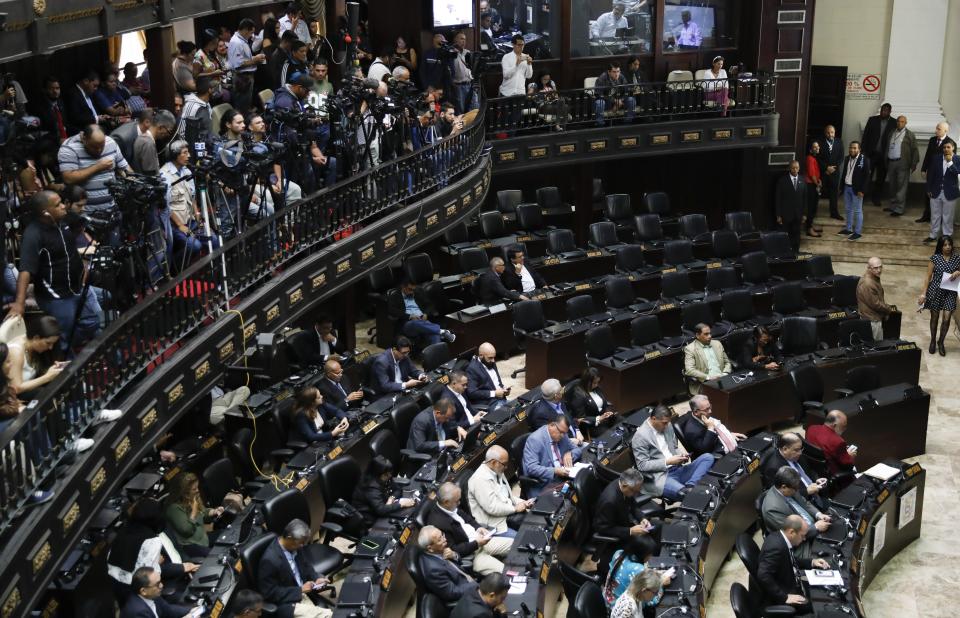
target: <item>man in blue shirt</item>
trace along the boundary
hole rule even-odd
[[[423,341],[426,346],[442,341],[452,342],[456,339],[454,334],[435,323],[430,321],[422,307],[427,306],[429,300],[422,292],[414,282],[408,280],[401,283],[398,294],[391,294],[388,299],[388,314],[397,323],[397,330],[408,337]]]

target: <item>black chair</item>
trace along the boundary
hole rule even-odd
[[[539,480],[535,478],[526,476],[522,474],[522,469],[523,453],[526,441],[530,434],[528,432],[520,435],[513,439],[509,448],[509,456],[511,462],[515,462],[517,474],[517,481],[520,486],[520,496],[524,499],[528,498],[530,489],[540,484]]]
[[[616,271],[620,273],[629,274],[647,274],[658,270],[655,266],[651,266],[646,263],[643,253],[643,248],[639,245],[630,244],[622,247],[616,253]]]
[[[736,233],[727,229],[713,231],[711,234],[711,241],[713,256],[721,260],[731,262],[736,260],[741,254],[741,247],[740,240]]]
[[[462,250],[458,253],[458,261],[461,274],[473,271],[483,270],[487,268],[489,260],[485,250],[478,247],[469,247]]]
[[[251,495],[263,487],[263,482],[252,481],[245,483],[243,488],[239,487],[234,471],[234,467],[229,458],[221,458],[204,467],[200,475],[200,482],[203,495],[207,504],[216,505],[222,504],[226,495],[231,492],[238,492],[244,495]]]
[[[239,575],[245,588],[256,590],[259,584],[258,568],[261,557],[268,547],[277,540],[278,534],[266,533],[255,538],[240,549],[240,558],[241,566]],[[271,603],[263,603],[263,615],[271,617],[278,615],[278,607]]]
[[[822,254],[810,255],[810,258],[804,261],[804,274],[809,280],[816,281],[823,283],[831,283],[837,276],[834,272],[832,264],[832,259],[830,255]]]
[[[447,245],[461,245],[469,242],[469,230],[467,224],[464,222],[460,222],[447,228],[444,233],[444,243]]]
[[[657,317],[653,315],[644,315],[633,319],[630,323],[631,341],[632,345],[644,347],[660,343],[662,336],[659,321]]]
[[[700,291],[694,291],[691,284],[688,272],[671,272],[669,273],[664,273],[661,279],[661,297],[665,300],[683,303],[702,300],[704,296],[704,292]]]
[[[725,214],[725,221],[726,229],[730,230],[736,233],[740,239],[754,239],[759,237],[759,233],[754,226],[752,215],[749,211],[736,211]]]
[[[594,205],[598,205],[605,200],[606,193],[605,192],[602,179],[594,177],[592,180],[592,201]]]
[[[572,490],[577,499],[574,503],[578,505],[577,520],[578,525],[575,534],[575,539],[582,552],[591,555],[596,561],[601,554],[605,554],[605,548],[609,545],[619,543],[617,538],[593,533],[592,521],[593,515],[592,511],[603,489],[603,485],[591,469],[585,469],[578,472],[571,482]]]
[[[672,213],[669,195],[664,192],[650,192],[644,194],[642,198],[642,204],[644,212],[658,215],[662,218],[672,217]]]
[[[802,284],[797,281],[788,281],[775,285],[772,290],[773,296],[773,303],[772,308],[775,314],[782,316],[790,315],[816,318],[824,316],[827,312],[823,310],[809,307],[804,297]]]
[[[567,321],[578,321],[588,317],[596,313],[596,309],[594,305],[594,300],[590,295],[584,294],[571,297],[565,301],[565,315]]]
[[[736,325],[744,327],[752,327],[757,324],[756,315],[753,303],[753,298],[750,292],[743,290],[735,290],[726,292],[721,295],[721,314],[724,320]]]
[[[608,194],[605,199],[603,212],[604,219],[615,224],[618,229],[629,230],[632,234],[631,221],[634,215],[629,194]]]
[[[425,347],[422,351],[422,362],[424,372],[429,373],[447,363],[455,358],[446,342],[438,342]]]
[[[288,354],[288,361],[292,369],[299,371],[307,368],[307,364],[306,359],[310,357],[315,343],[317,340],[317,335],[312,327],[305,330],[301,330],[285,338],[286,347]]]
[[[641,298],[637,298],[634,292],[632,284],[628,278],[623,276],[612,276],[607,278],[604,284],[606,303],[607,309],[642,311],[652,308],[652,304],[647,299]]]
[[[544,187],[538,188],[536,192],[536,203],[544,210],[559,209],[564,206],[559,189],[555,186]]]
[[[434,272],[432,262],[428,254],[424,253],[409,254],[404,260],[402,268],[407,279],[418,284],[424,283],[433,280]]]
[[[789,235],[785,232],[775,231],[777,232],[766,232],[761,235],[761,241],[763,250],[767,255],[768,259],[780,261],[787,260],[795,260],[797,256],[790,242]]]
[[[431,318],[435,318],[439,316],[443,316],[463,308],[465,302],[458,298],[453,297],[445,291],[443,282],[439,279],[435,279],[422,284],[421,288],[425,296],[429,299],[429,303],[427,307],[421,307]]]
[[[706,302],[695,302],[686,304],[681,307],[682,325],[682,330],[684,334],[693,337],[696,325],[702,323],[711,326],[711,334],[714,339],[721,339],[730,331],[733,325],[728,323],[717,322],[714,317],[710,304]]]
[[[731,607],[736,618],[773,618],[783,616],[795,616],[795,609],[788,605],[781,605],[769,606],[761,609],[756,606],[751,598],[747,588],[738,582],[734,582],[731,586],[730,593],[730,599]]]
[[[823,412],[824,387],[822,380],[817,370],[813,365],[805,364],[790,370],[788,374],[795,392],[800,402],[800,410],[794,419],[801,423],[808,412]]]
[[[352,456],[345,455],[328,462],[319,468],[319,484],[326,508],[325,521],[337,524],[343,528],[351,529],[356,527],[356,522],[351,521],[353,510],[345,507],[343,503],[349,503],[352,498],[354,489],[359,485],[362,473],[360,466]],[[346,533],[340,533],[346,538],[356,542],[356,538]]]
[[[415,618],[429,618],[427,614],[428,609],[432,611],[436,608],[436,602],[429,600],[431,597],[442,604],[445,610],[449,611],[450,607],[446,606],[439,598],[428,592],[427,584],[420,567],[420,558],[422,551],[414,539],[408,546],[404,556],[404,565],[415,585],[416,594],[416,598],[415,602],[416,606]]]
[[[573,604],[576,615],[580,618],[604,618],[609,615],[607,609],[600,586],[596,583],[592,582],[585,582],[577,593]]]
[[[706,290],[709,292],[725,292],[742,287],[741,282],[735,268],[731,266],[725,266],[717,268],[711,268],[706,271]]]
[[[393,428],[400,445],[406,445],[409,435],[409,431],[413,420],[420,411],[420,408],[414,400],[408,397],[401,397],[395,403],[389,414]]]
[[[648,245],[652,247],[658,247],[662,245],[664,240],[664,236],[660,216],[655,214],[643,214],[634,217],[634,228],[636,240],[643,245]]]
[[[440,598],[432,594],[428,593],[421,596],[417,601],[416,615],[422,618],[448,618],[450,614],[450,608]]]
[[[752,336],[752,330],[748,328],[732,328],[723,339],[722,344],[728,357],[736,369],[747,369],[739,367],[738,357],[743,346]]]
[[[589,246],[599,249],[606,249],[615,252],[624,247],[629,246],[619,240],[615,224],[608,221],[602,221],[590,224],[589,229]]]
[[[311,519],[309,506],[303,493],[294,487],[273,496],[264,502],[262,510],[266,528],[279,536],[291,520],[300,519],[315,529]],[[350,564],[353,558],[328,545],[329,541],[336,536],[343,536],[342,527],[334,523],[324,522],[317,527],[326,531],[323,544],[315,543],[308,544],[301,549],[306,559],[317,573],[329,576],[341,570]]]
[[[512,213],[516,211],[516,207],[523,201],[521,190],[514,190],[501,190],[497,192],[497,201],[498,211],[501,213]]]
[[[543,314],[543,309],[540,301],[536,300],[518,301],[513,306],[513,332],[519,348],[523,349],[525,337],[530,333],[538,331],[554,323],[546,321]],[[521,373],[525,372],[525,366],[512,372],[510,377],[514,378]]]
[[[382,456],[392,463],[397,474],[403,477],[409,478],[425,463],[433,459],[429,454],[419,453],[402,447],[394,431],[388,428],[382,428],[374,434],[369,443],[368,448],[371,460],[377,456]],[[395,478],[394,484],[400,479]]]
[[[545,236],[549,228],[545,223],[542,208],[537,204],[527,203],[518,205],[516,212],[518,234]]]
[[[709,243],[711,240],[711,235],[705,215],[697,213],[683,215],[679,218],[680,234],[683,237],[695,243]]]
[[[810,354],[819,348],[825,349],[826,345],[820,345],[818,337],[816,318],[792,316],[783,318],[779,343],[785,355]]]
[[[480,227],[481,236],[485,239],[493,240],[507,236],[506,228],[502,212],[496,211],[481,212],[478,218]]]
[[[760,550],[749,534],[741,533],[735,541],[735,548],[749,575],[749,597],[754,607],[760,607],[764,605],[763,601],[764,597],[762,589],[756,576],[759,564]],[[789,616],[795,613],[794,608],[786,605],[778,605],[763,608],[760,615],[768,615],[775,616]]]
[[[582,571],[571,565],[559,559],[555,564],[557,566],[565,596],[567,597],[568,605],[567,617],[571,618],[577,614],[574,608],[574,603],[577,593],[582,585],[589,582],[599,585],[599,581],[596,573],[589,573]]]
[[[744,282],[752,286],[759,287],[765,287],[770,284],[784,281],[782,277],[771,275],[766,253],[761,251],[745,253],[740,259],[742,266],[742,275]]]
[[[859,277],[855,276],[839,276],[833,281],[832,300],[833,306],[855,312],[858,305],[856,298],[856,289],[859,282]]]
[[[282,450],[291,450],[294,452],[304,449],[309,445],[306,442],[291,435],[293,404],[292,398],[288,398],[274,404],[271,410],[271,421],[279,436],[279,442],[286,444]],[[281,453],[277,451],[275,456],[282,458],[292,456],[292,454]]]
[[[590,361],[598,361],[602,362],[608,360],[618,349],[611,327],[608,325],[600,325],[585,332],[584,341],[588,363]]]
[[[856,346],[865,343],[874,343],[874,338],[870,321],[865,319],[842,320],[838,326],[838,341],[840,346]]]
[[[367,298],[370,307],[386,307],[386,292],[395,287],[395,282],[392,270],[388,267],[371,271],[367,277],[367,283],[368,287]],[[368,329],[366,334],[369,338],[369,342],[372,343],[377,339],[377,328],[376,325]],[[392,333],[390,334],[385,334],[384,340],[392,338]]]
[[[253,433],[251,429],[244,427],[236,431],[230,438],[226,446],[227,454],[232,464],[232,470],[236,471],[244,485],[251,483],[261,484],[267,482],[268,478],[260,475],[254,463],[251,448],[253,441]]]
[[[853,469],[840,471],[835,474],[831,474],[824,452],[817,446],[803,440],[803,447],[802,456],[806,464],[813,470],[816,478],[828,478],[828,484],[826,490],[831,495],[845,487],[856,478],[856,473]],[[823,417],[822,412],[812,412],[811,415],[815,417]]]
[[[576,245],[575,239],[572,231],[568,229],[554,229],[549,232],[547,236],[548,252],[554,255],[561,255],[577,253],[583,253]]]
[[[850,369],[846,372],[845,383],[846,397],[855,393],[863,393],[875,390],[881,387],[881,375],[876,365],[862,365]]]
[[[671,240],[664,243],[663,261],[665,266],[683,267],[692,270],[705,268],[705,262],[694,257],[693,250],[693,243],[688,240]]]

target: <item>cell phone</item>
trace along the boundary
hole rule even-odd
[[[380,548],[380,544],[370,539],[365,538],[361,542],[361,546],[367,549],[376,550]]]

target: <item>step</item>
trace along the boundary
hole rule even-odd
[[[908,222],[903,220],[908,216],[901,217],[898,221],[891,221],[889,217],[873,217],[867,216],[863,224],[864,234],[915,238],[919,240],[927,236],[929,229],[929,223],[915,223],[912,219]],[[827,218],[819,218],[815,220],[816,227],[822,227],[825,232],[835,233],[844,227],[846,223]]]
[[[820,238],[803,237],[801,241],[801,250],[813,253],[830,255],[833,262],[841,261],[864,264],[870,257],[877,256],[882,258],[886,263],[916,266],[923,266],[927,264],[934,247],[921,244],[920,239],[901,239],[897,241],[892,238],[881,235],[869,235],[865,229],[865,235],[858,241],[848,241],[844,235],[828,234]]]

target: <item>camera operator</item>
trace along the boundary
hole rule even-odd
[[[114,179],[117,173],[125,174],[130,168],[114,140],[106,135],[99,125],[92,124],[87,126],[78,134],[65,141],[61,146],[58,153],[59,166],[65,183],[78,185],[86,190],[88,197],[87,208],[88,214],[97,218],[109,219],[115,214],[116,204],[108,189],[107,182]],[[108,242],[117,247],[120,242],[119,230],[115,227]]]
[[[447,87],[451,72],[452,48],[448,45],[444,35],[439,32],[434,32],[432,42],[432,48],[426,51],[420,66],[420,81],[425,90],[431,88],[442,90]]]
[[[206,139],[211,133],[211,115],[212,111],[209,102],[212,95],[212,82],[209,78],[203,77],[196,80],[197,89],[196,93],[189,93],[185,96],[183,108],[180,119],[174,139],[182,139],[187,141],[193,149],[195,142]],[[191,126],[188,131],[188,122]]]
[[[457,53],[451,65],[452,71],[451,75],[453,87],[452,98],[458,115],[479,108],[479,100],[478,93],[474,88],[473,77],[470,67],[472,63],[471,52],[465,49],[466,41],[466,34],[462,30],[454,35],[454,47]]]
[[[2,76],[0,83],[0,144],[5,144],[11,135],[14,121],[25,114],[25,107],[28,102],[23,90],[13,74],[9,73]]]
[[[325,169],[327,182],[331,181],[331,169],[335,182],[336,164],[332,157],[328,159],[323,153],[316,139],[322,137],[322,128],[318,118],[307,121],[312,124],[310,132],[314,139],[310,139],[307,147],[309,158],[302,152],[298,152],[297,145],[301,140],[296,127],[289,124],[277,123],[275,139],[290,145],[284,170],[290,180],[300,185],[303,193],[308,194],[314,191],[316,186],[313,165]],[[276,91],[272,104],[274,109],[294,111],[302,115],[305,111],[304,102],[314,85],[313,79],[301,71],[290,75],[287,85]]]
[[[202,250],[208,239],[201,228],[201,216],[196,199],[196,187],[190,171],[187,167],[191,156],[191,150],[187,142],[179,140],[170,144],[171,159],[160,168],[160,174],[167,183],[169,188],[167,195],[167,209],[173,230],[173,252],[183,251],[182,266],[186,267],[193,260],[200,256]],[[219,242],[216,235],[212,235],[210,239],[213,249],[219,248]]]
[[[76,323],[75,342],[79,345],[97,336],[100,330],[102,311],[94,293],[90,289],[82,299],[83,273],[82,261],[71,236],[63,223],[68,212],[59,195],[53,191],[43,190],[30,197],[29,208],[35,219],[26,227],[21,244],[20,263],[16,297],[6,318],[23,316],[28,286],[33,283],[37,303],[44,312],[54,317],[61,329],[60,348],[68,353],[71,343],[68,339],[73,331],[78,308],[81,308]]]
[[[379,118],[375,112],[380,105],[380,101],[388,95],[388,85],[384,82],[376,82],[371,79],[367,79],[362,83],[365,92],[360,105],[360,126],[357,131],[357,144],[360,155],[360,169],[367,169],[378,166],[382,162],[381,151],[382,132],[392,127],[392,118],[386,114]]]
[[[378,56],[374,59],[369,68],[367,74],[367,79],[374,79],[378,81],[383,81],[384,76],[389,76],[391,73],[389,62],[390,58],[393,54],[393,47],[388,45],[382,48]]]

